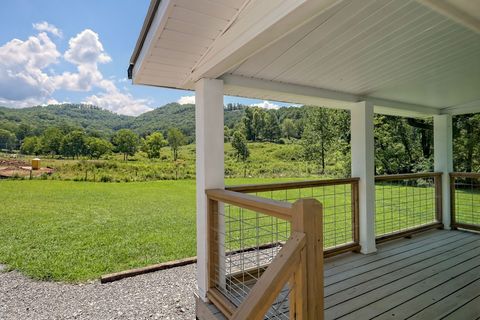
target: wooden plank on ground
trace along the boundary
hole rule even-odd
[[[447,239],[442,239],[414,249],[393,255],[380,260],[376,260],[371,263],[366,264],[325,278],[325,287],[332,285],[371,271],[380,268],[384,268],[388,265],[401,262],[406,259],[411,259],[414,257],[426,254],[430,251],[439,249],[441,251],[446,246],[460,242],[464,243],[466,242],[477,240],[478,238],[474,236],[466,234],[459,234],[459,237],[451,237]]]
[[[452,311],[447,315],[446,315],[440,319],[444,320],[456,320],[460,319],[469,320],[478,320],[480,317],[480,295],[473,298],[469,302],[458,308]]]
[[[421,311],[412,316],[411,320],[412,319],[418,320],[427,319],[442,318],[438,315],[446,315],[452,311],[457,309],[469,302],[472,298],[480,295],[480,279],[477,279],[465,287],[456,290],[442,299],[440,299],[440,295],[429,299],[431,300],[436,299],[432,304],[425,308]],[[480,317],[480,304],[471,307],[476,308]],[[445,292],[440,292],[441,295]]]
[[[430,305],[433,299],[440,299],[444,298],[461,288],[476,282],[480,277],[480,267],[477,260],[477,267],[470,270],[451,279],[447,279],[447,281],[440,285],[428,291],[424,292],[405,303],[385,312],[376,319],[380,320],[393,319],[405,319],[416,314],[426,306]],[[421,318],[422,319],[433,319],[437,317],[433,317]],[[478,286],[476,288],[478,291]]]
[[[474,242],[444,253],[440,255],[436,254],[426,259],[419,260],[404,268],[392,272],[388,272],[372,279],[367,279],[352,287],[330,294],[326,290],[325,295],[325,307],[327,308],[332,307],[341,303],[363,295],[374,290],[397,281],[401,281],[406,277],[425,270],[428,272],[429,267],[433,273],[436,270],[441,270],[442,267],[451,265],[455,263],[455,261],[448,261],[451,259],[463,255],[470,257],[480,253],[480,238],[479,241]]]
[[[345,319],[370,319],[402,303],[447,281],[451,278],[456,277],[478,266],[478,261],[480,254],[478,251],[470,255],[463,255],[446,261],[446,262],[406,277],[399,281],[392,283],[336,306],[325,310],[325,317],[328,319],[335,319],[344,316]]]
[[[399,253],[414,249],[418,247],[433,243],[441,239],[445,239],[458,236],[464,232],[437,230],[434,231],[426,232],[417,238],[409,239],[399,239],[388,242],[379,246],[377,253],[367,255],[355,254],[348,254],[344,256],[335,257],[326,260],[325,273],[325,277],[328,277],[344,271],[352,269],[366,264],[392,256]]]

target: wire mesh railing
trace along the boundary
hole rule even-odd
[[[480,231],[480,173],[450,173],[451,189],[451,227],[476,231]]]
[[[403,233],[421,228],[438,226],[441,222],[441,173],[415,173],[408,174],[377,176],[375,179],[376,188],[375,213],[375,225],[377,239],[383,239]]]
[[[304,259],[316,251],[322,256],[322,242],[315,239],[321,239],[321,220],[322,212],[320,204],[314,200],[299,200],[294,204],[226,190],[208,190],[207,194],[209,203],[208,215],[209,233],[209,289],[206,296],[229,318],[240,319],[251,312],[263,314],[262,319],[291,319],[290,312],[292,306],[296,308],[295,291],[308,284],[302,278],[307,275]],[[308,237],[312,238],[312,233],[315,238],[312,243],[320,245],[320,250],[305,250]],[[320,277],[317,272],[323,272],[322,266],[315,265],[314,277]],[[317,227],[310,230],[305,225],[307,220]],[[257,299],[268,301],[268,305],[258,305]],[[302,276],[294,281],[298,272]],[[322,261],[314,257],[314,261]],[[255,303],[247,299],[254,299]],[[302,251],[303,258],[299,257]]]
[[[359,250],[358,217],[358,178],[347,178],[345,179],[337,179],[306,181],[253,185],[248,185],[231,187],[227,187],[228,190],[251,194],[260,197],[292,203],[299,199],[306,198],[312,198],[318,200],[323,206],[323,240],[326,257],[349,250]]]

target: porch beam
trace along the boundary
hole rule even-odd
[[[452,126],[452,116],[447,114],[434,116],[434,170],[437,172],[442,172],[442,219],[445,229],[450,229],[451,220],[450,193],[450,180],[449,173],[453,171],[453,149]]]
[[[195,117],[196,121],[196,202],[197,224],[197,278],[199,297],[206,302],[206,294],[209,286],[208,267],[208,236],[209,232],[207,220],[208,208],[208,201],[205,191],[209,189],[224,189],[224,116],[223,93],[223,80],[201,79],[195,83],[196,97]]]
[[[352,176],[359,177],[359,235],[361,248],[361,252],[365,254],[376,252],[375,231],[375,184],[374,161],[374,107],[372,102],[368,101],[361,101],[350,106],[351,114],[351,166]]]
[[[467,114],[480,113],[480,100],[475,100],[477,101],[473,101],[459,105],[447,107],[441,109],[441,114],[458,115]]]
[[[220,77],[224,80],[225,92],[227,95],[244,97],[256,99],[271,100],[285,102],[319,106],[349,110],[351,103],[362,101],[368,101],[373,104],[375,113],[400,116],[414,117],[431,116],[440,113],[440,109],[422,105],[371,97],[360,96],[354,94],[315,87],[284,83],[274,81],[252,78],[229,74]]]

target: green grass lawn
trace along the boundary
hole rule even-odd
[[[196,255],[195,214],[195,182],[190,180],[118,183],[104,183],[61,181],[24,180],[20,181],[0,181],[0,262],[33,278],[45,280],[79,282],[96,278],[104,274]],[[427,222],[432,216],[431,188],[386,186],[377,186],[377,235]],[[324,204],[324,231],[326,247],[342,244],[351,239],[350,198],[350,187],[336,186],[337,187],[297,189],[258,195],[279,200],[293,201],[301,197],[315,197]],[[228,179],[227,185],[278,182],[293,179]],[[261,241],[272,239],[267,230]],[[268,225],[271,221],[266,219],[264,223]]]
[[[89,182],[25,180],[23,181],[0,181],[0,262],[29,276],[37,279],[74,282],[96,278],[103,274],[196,255],[195,214],[195,182],[191,180],[120,183],[93,183]],[[248,179],[248,183],[261,183],[273,180],[257,179]],[[236,179],[227,183],[232,184],[245,183],[246,180]]]

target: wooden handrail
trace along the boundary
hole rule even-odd
[[[348,184],[354,183],[359,181],[359,178],[355,177],[351,178],[334,179],[318,180],[299,181],[287,182],[274,183],[262,184],[253,184],[233,186],[227,186],[226,190],[244,193],[262,192],[283,190],[304,188],[335,185]]]
[[[252,195],[221,189],[212,189],[206,191],[207,197],[211,200],[217,201],[229,204],[268,215],[288,221],[292,221],[292,204],[287,202],[280,201],[259,197]]]
[[[451,174],[450,172],[450,177],[455,178],[459,177],[466,178],[473,178],[480,179],[480,173],[466,172],[452,172]]]
[[[375,181],[377,182],[382,181],[390,181],[401,180],[416,179],[425,178],[438,177],[442,175],[442,173],[440,172],[424,172],[422,173],[414,173],[402,174],[384,175],[380,175],[375,177]]]
[[[279,252],[267,269],[256,283],[245,300],[236,311],[231,318],[237,320],[249,319],[256,320],[264,319],[265,314],[269,309],[290,278],[292,274],[298,267],[301,261],[301,250],[305,247],[306,237],[305,233],[293,232],[290,238]]]

